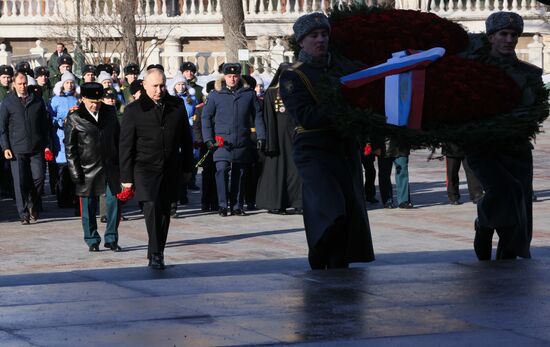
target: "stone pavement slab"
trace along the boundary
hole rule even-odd
[[[427,151],[412,152],[410,164],[411,194],[415,209],[384,209],[379,205],[369,205],[369,215],[377,261],[367,264],[356,264],[348,271],[309,271],[302,217],[298,215],[272,215],[256,210],[247,216],[222,218],[213,213],[200,212],[199,193],[189,193],[191,203],[178,209],[178,218],[172,219],[166,254],[167,268],[163,273],[146,268],[147,237],[143,219],[135,202],[128,203],[123,210],[128,219],[120,224],[120,243],[125,252],[116,253],[103,249],[98,253],[89,253],[83,241],[80,220],[72,215],[72,209],[57,209],[53,195],[44,196],[45,210],[38,223],[22,227],[17,221],[13,200],[0,200],[0,346],[231,346],[254,345],[339,346],[440,346],[550,346],[550,154],[550,135],[542,134],[536,139],[534,185],[538,200],[534,205],[533,260],[477,262],[472,248],[475,205],[468,202],[465,184],[461,185],[464,204],[456,207],[447,203],[444,162],[426,161]]]

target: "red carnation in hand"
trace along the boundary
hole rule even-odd
[[[364,154],[365,156],[369,156],[372,152],[372,147],[370,143],[369,143],[365,145],[364,150]]]
[[[217,135],[216,137],[215,135],[215,140],[218,147],[220,148],[224,146],[224,138],[221,136]]]
[[[116,195],[117,199],[118,199],[123,202],[129,201],[130,200],[134,197],[134,193],[133,189],[128,187],[124,187],[122,191]]]
[[[49,162],[54,160],[54,156],[50,149],[49,148],[45,148],[44,153],[45,160]]]

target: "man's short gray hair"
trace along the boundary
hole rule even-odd
[[[166,82],[166,76],[162,70],[157,68],[153,68],[145,71],[143,77],[143,81],[146,81],[150,75],[155,74],[161,74],[163,77],[163,81]]]

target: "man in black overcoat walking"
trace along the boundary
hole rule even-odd
[[[190,178],[193,167],[192,138],[185,107],[181,100],[166,93],[166,78],[163,71],[153,67],[145,73],[143,84],[144,92],[137,101],[126,106],[121,125],[120,150],[121,179],[123,187],[133,187],[138,201],[143,202],[143,210],[149,239],[148,250],[149,266],[155,269],[164,269],[164,251],[169,227],[171,202],[177,201],[179,182]]]

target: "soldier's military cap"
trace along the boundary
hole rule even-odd
[[[42,96],[42,88],[39,86],[35,84],[36,85],[28,85],[27,88],[27,92],[30,94],[34,94],[40,96]]]
[[[130,84],[130,92],[132,95],[136,93],[141,90],[142,90],[143,82],[143,80],[139,79],[134,81]]]
[[[59,56],[57,59],[58,66],[60,65],[67,64],[72,66],[73,64],[73,60],[71,56],[67,54],[66,54]]]
[[[189,70],[196,74],[197,70],[197,69],[195,64],[191,62],[184,62],[180,67],[180,71],[183,72]]]
[[[39,66],[34,69],[34,74],[36,78],[42,76],[50,77],[50,73],[47,67],[45,66]]]
[[[107,72],[110,75],[112,75],[113,71],[113,66],[109,64],[99,64],[98,66],[97,64],[95,75],[96,73],[96,77],[103,71]]]
[[[130,74],[134,74],[139,75],[140,71],[140,69],[138,65],[136,64],[129,64],[124,68],[124,72],[126,75]]]
[[[224,75],[231,74],[240,74],[241,72],[241,65],[238,63],[225,63],[223,66],[223,73]]]
[[[504,29],[510,29],[516,31],[520,35],[522,34],[524,27],[524,23],[522,17],[516,13],[512,12],[501,11],[491,14],[486,20],[486,34],[490,35]]]
[[[12,77],[13,77],[14,73],[14,70],[12,66],[8,65],[0,65],[0,75],[8,75]]]
[[[113,70],[113,72],[116,72],[118,76],[119,73],[120,75],[120,68],[118,64],[112,64]]]
[[[109,88],[105,88],[104,91],[103,98],[111,98],[116,99],[117,95],[117,93],[115,89],[111,87]]]
[[[87,73],[91,73],[95,75],[96,69],[97,68],[93,65],[87,64],[88,65],[84,65],[81,70],[82,75],[85,75]]]
[[[328,18],[324,14],[317,12],[313,13],[307,14],[298,18],[293,26],[294,35],[297,42],[299,42],[309,33],[314,30],[321,29],[325,29],[330,32],[330,24]]]
[[[31,67],[29,63],[25,61],[21,62],[19,62],[16,66],[16,71],[25,73],[26,75],[34,77],[34,72]]]
[[[104,89],[102,85],[100,83],[94,82],[86,82],[88,83],[83,83],[80,87],[80,93],[83,99],[84,98],[91,100],[89,101],[94,101],[99,102],[102,98],[104,93]]]
[[[211,91],[215,89],[215,80],[211,80],[213,81],[209,81],[206,85],[206,93],[210,93]]]
[[[249,75],[245,75],[241,77],[246,81],[246,83],[249,85],[250,89],[254,89],[256,87],[257,83],[254,77],[253,77]]]
[[[149,70],[155,68],[155,69],[159,69],[163,71],[164,71],[164,67],[160,64],[149,64],[151,65],[147,66],[146,70]]]

